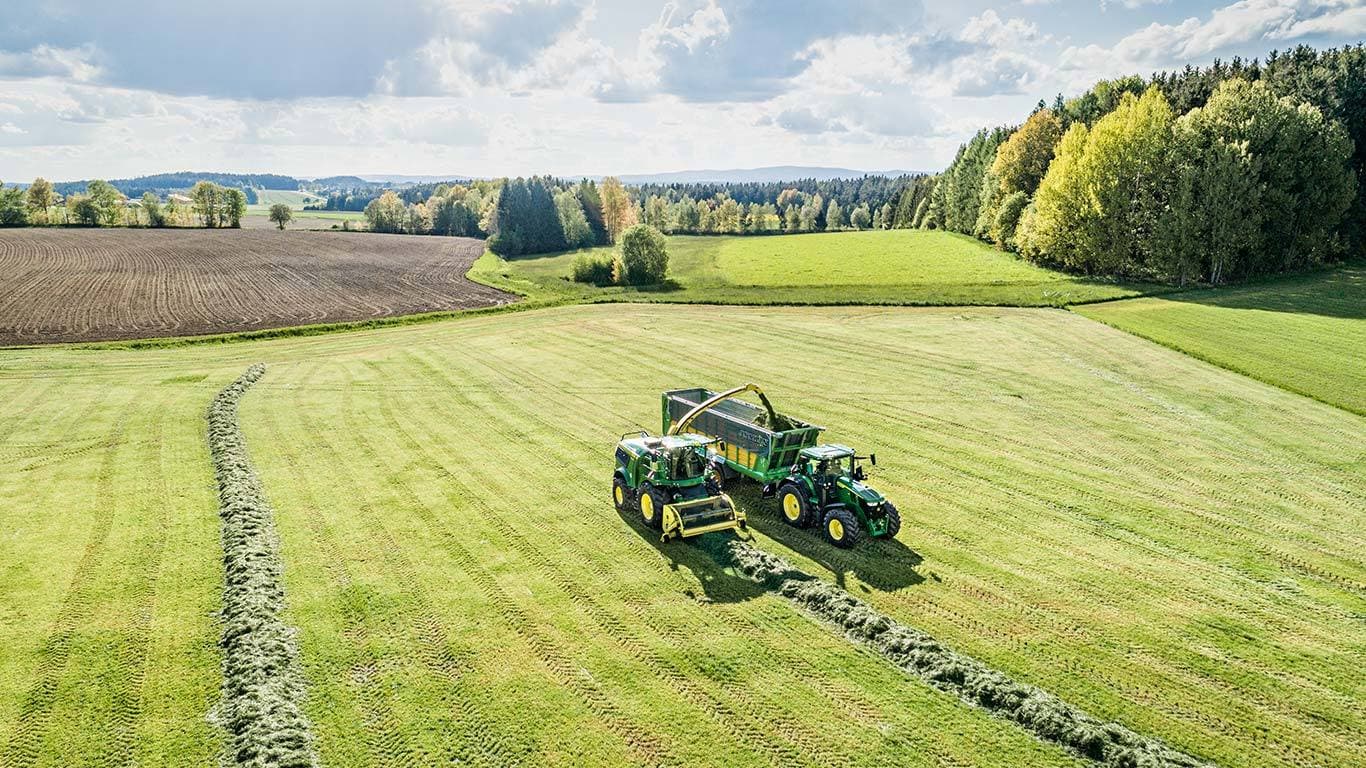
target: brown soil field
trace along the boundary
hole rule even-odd
[[[433,311],[474,308],[508,303],[517,297],[467,280],[464,274],[485,249],[482,240],[331,232],[235,230],[35,229],[0,230],[0,346],[187,336],[372,319]]]

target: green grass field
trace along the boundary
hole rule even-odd
[[[1366,266],[1359,262],[1342,267],[1284,279],[1262,281],[1251,284],[1079,307],[1079,313],[1227,368],[1366,416]]]
[[[1158,290],[1159,286],[1093,281],[1037,267],[963,236],[939,232],[895,230],[756,237],[669,237],[670,277],[676,284],[671,290],[602,288],[572,283],[568,279],[576,252],[503,260],[489,253],[475,267],[470,276],[499,287],[538,297],[552,296],[574,301],[624,300],[737,304],[848,304],[1056,306],[1134,296]],[[594,255],[611,255],[612,248],[590,249]]]
[[[263,207],[267,210],[273,205],[283,203],[296,210],[302,210],[305,205],[325,202],[324,198],[309,192],[282,190],[263,190],[256,190],[257,200],[256,206]]]
[[[166,350],[13,350],[0,356],[0,605],[20,620],[0,622],[0,765],[114,763],[133,749],[140,764],[205,764],[218,742],[203,716],[218,691],[213,614],[218,578],[217,523],[202,415],[213,394],[258,359],[271,368],[242,404],[242,424],[281,532],[288,598],[312,692],[307,704],[324,764],[1062,765],[1072,757],[903,674],[714,562],[695,544],[661,545],[608,501],[611,444],[625,430],[657,426],[660,389],[760,380],[780,408],[831,427],[827,437],[880,454],[874,482],[900,504],[907,521],[899,539],[844,553],[783,525],[753,491],[738,490],[762,546],[960,650],[1094,713],[1226,766],[1366,765],[1360,660],[1366,652],[1366,420],[1209,365],[1064,311],[1007,309],[765,308],[610,305],[548,309],[346,334]],[[719,322],[745,330],[734,344],[718,343]],[[850,382],[824,374],[858,368]]]

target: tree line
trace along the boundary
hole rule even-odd
[[[103,227],[124,226],[166,227],[170,226],[239,227],[247,209],[247,194],[239,188],[221,186],[210,181],[199,181],[191,187],[187,197],[172,193],[165,202],[154,192],[146,190],[136,202],[110,182],[98,179],[86,182],[83,188],[63,194],[50,182],[40,176],[25,188],[0,186],[0,226],[74,226]]]
[[[1366,201],[1357,193],[1366,177],[1366,49],[1356,46],[1319,52],[1302,46],[1286,54],[1272,53],[1265,62],[1235,60],[1206,68],[1102,81],[1079,97],[1040,104],[1022,125],[981,130],[960,148],[950,167],[929,182],[910,225],[970,234],[1038,263],[1083,273],[1164,281],[1220,283],[1322,263],[1361,247],[1366,230]]]

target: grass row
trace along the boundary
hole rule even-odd
[[[740,540],[711,538],[709,544],[719,561],[773,590],[855,640],[872,647],[891,662],[966,701],[1019,724],[1046,740],[1060,744],[1107,767],[1192,768],[1206,764],[1116,723],[1104,723],[1037,687],[1018,683],[1002,673],[950,649],[928,635],[875,610],[834,585],[792,567],[787,561]]]
[[[228,764],[306,768],[317,765],[310,725],[302,709],[306,688],[298,667],[294,630],[284,622],[285,599],[281,575],[282,569],[272,512],[250,461],[237,418],[239,399],[265,374],[265,365],[253,365],[215,398],[208,412],[208,441],[217,480],[222,527],[224,578],[222,653],[223,667],[222,697],[215,718],[228,734]]]

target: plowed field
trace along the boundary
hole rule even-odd
[[[0,345],[13,345],[197,335],[357,320],[494,305],[511,301],[511,295],[469,281],[463,276],[483,251],[483,242],[471,239],[391,236],[379,237],[348,233],[233,230],[82,230],[32,229],[0,232]]]

